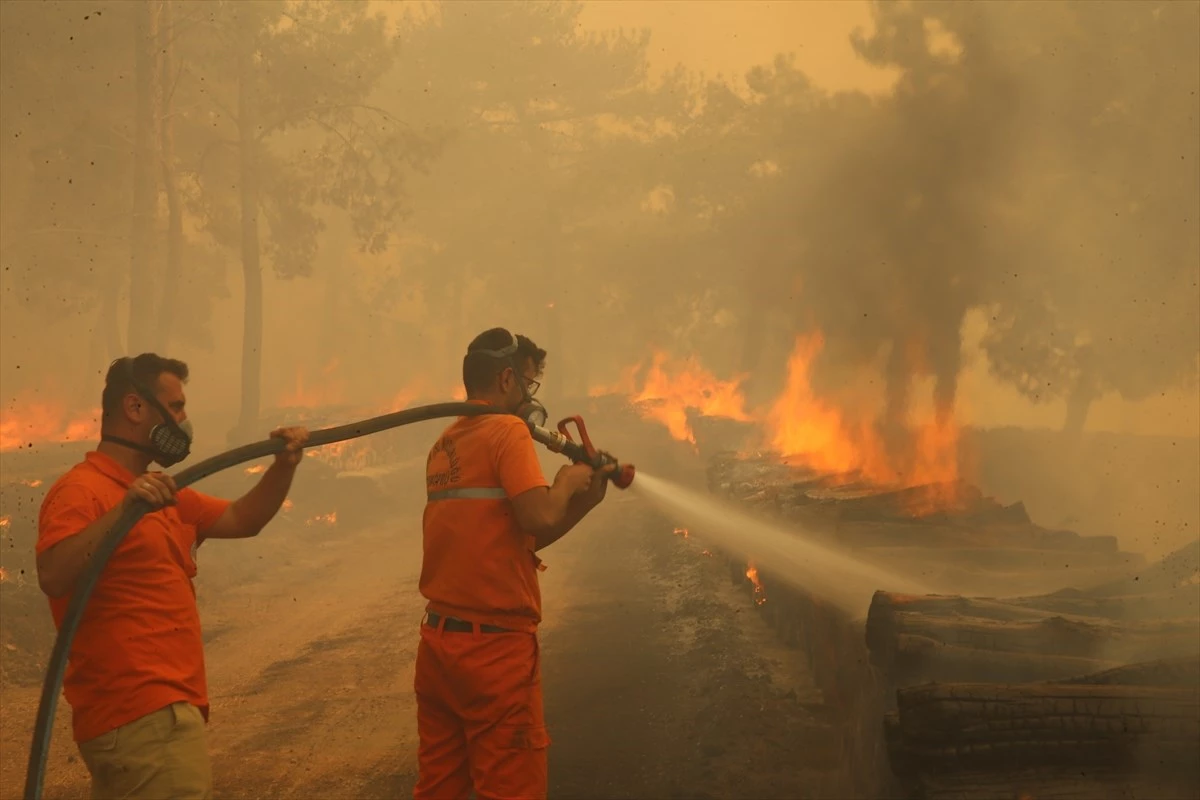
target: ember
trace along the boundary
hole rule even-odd
[[[765,593],[763,586],[759,579],[757,570],[753,563],[750,563],[744,575],[754,584],[754,601],[756,605],[762,605],[766,602]]]
[[[684,538],[689,538],[689,532],[687,528],[677,527],[673,531],[674,535],[681,536]]]
[[[305,524],[307,525],[320,524],[326,524],[331,525],[336,524],[337,518],[337,512],[335,511],[327,514],[321,515],[308,519]]]
[[[251,475],[260,474],[265,472],[266,466],[261,464],[257,464],[247,467],[244,472]]]

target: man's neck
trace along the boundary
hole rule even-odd
[[[128,447],[112,442],[101,441],[96,448],[98,452],[108,457],[135,475],[140,475],[146,472],[152,460],[150,456]],[[110,435],[133,440],[132,436],[123,436],[117,432]]]
[[[467,402],[476,403],[481,403],[498,408],[503,408],[504,404],[504,398],[490,395],[480,395],[476,396],[468,396]]]

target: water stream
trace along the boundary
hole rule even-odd
[[[780,526],[735,508],[713,497],[640,471],[632,488],[678,524],[682,525],[726,554],[758,563],[778,578],[833,603],[855,617],[864,617],[876,589],[925,595],[931,591],[915,580],[866,562],[849,553],[818,543],[801,528]]]

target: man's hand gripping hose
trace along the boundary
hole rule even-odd
[[[48,663],[30,751],[24,796],[25,800],[41,800],[56,708],[72,642],[82,619],[89,599],[108,561],[129,532],[150,509],[149,504],[139,501],[130,506],[106,535],[91,557],[73,592]],[[490,406],[470,403],[444,403],[411,408],[362,421],[311,432],[305,448],[317,447],[356,438],[413,423],[448,417],[473,416],[496,413]],[[181,489],[215,473],[252,460],[275,454],[287,445],[283,439],[273,438],[230,450],[195,464],[173,476],[176,487]]]
[[[587,463],[595,469],[600,469],[609,464],[616,465],[616,469],[610,474],[610,479],[614,485],[621,489],[627,489],[632,483],[635,476],[635,469],[633,465],[620,463],[611,455],[595,448],[588,435],[586,427],[580,416],[566,417],[559,422],[557,431],[552,431],[529,422],[529,427],[533,438],[553,452],[565,454],[572,461],[578,463]],[[571,421],[575,424],[580,441],[576,442],[572,437],[569,428]]]

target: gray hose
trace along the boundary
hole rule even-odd
[[[88,601],[109,559],[140,518],[151,511],[151,506],[143,501],[136,501],[129,506],[93,553],[72,594],[47,667],[30,751],[24,795],[25,800],[40,800],[44,786],[45,771],[53,729],[53,722],[72,643],[81,621]],[[448,417],[471,416],[498,413],[490,406],[466,403],[444,403],[411,408],[358,422],[311,432],[305,448],[311,448],[356,438],[413,423]],[[172,477],[176,487],[181,489],[215,473],[243,463],[280,452],[286,445],[283,439],[273,438],[230,450],[200,462]]]

